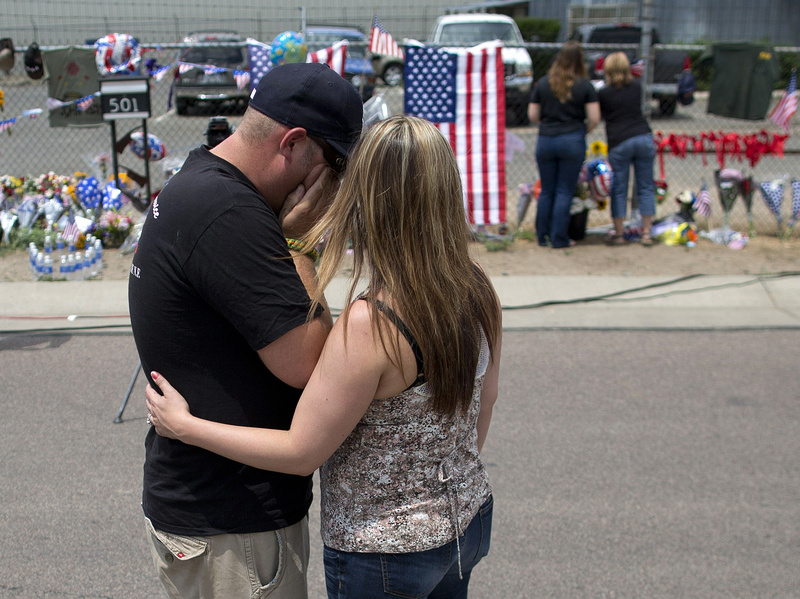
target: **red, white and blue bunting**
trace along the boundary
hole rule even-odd
[[[55,110],[64,106],[72,105],[76,105],[77,110],[82,112],[86,110],[94,103],[94,99],[100,97],[100,92],[96,92],[92,94],[68,102],[64,102],[51,97],[47,98],[46,103],[48,110]]]
[[[7,131],[10,134],[11,127],[16,124],[18,120],[25,118],[29,119],[36,119],[44,110],[36,108],[38,109],[29,109],[22,112],[22,114],[11,118],[0,121],[0,133]]]

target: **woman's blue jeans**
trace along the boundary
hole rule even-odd
[[[459,539],[461,567],[460,577],[458,547],[455,539],[443,546],[425,551],[395,554],[381,553],[356,553],[339,551],[324,546],[324,562],[328,599],[380,599],[393,598],[416,599],[466,599],[468,586],[472,569],[489,552],[493,506],[491,495],[480,509]]]
[[[655,205],[653,168],[655,157],[655,145],[651,134],[643,134],[626,140],[609,151],[608,158],[613,174],[611,196],[611,212],[612,218],[625,218],[627,210],[627,203],[630,169],[633,164],[639,212],[643,215],[655,215]]]
[[[553,248],[565,247],[569,245],[568,231],[570,220],[570,211],[581,168],[585,159],[586,149],[585,135],[583,130],[556,136],[539,136],[536,151],[536,156],[541,182],[541,190],[537,205],[536,224],[537,238],[539,245],[545,246],[549,242]]]

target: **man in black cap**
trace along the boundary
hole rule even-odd
[[[152,204],[133,259],[129,281],[129,307],[134,336],[144,372],[159,371],[191,398],[191,412],[220,422],[264,428],[289,428],[297,401],[315,365],[333,321],[326,307],[307,320],[309,297],[316,275],[313,260],[297,242],[329,204],[349,152],[361,133],[363,108],[358,93],[346,80],[322,63],[286,64],[268,71],[252,94],[249,106],[236,132],[213,148],[196,148]],[[143,507],[154,562],[170,597],[246,599],[268,593],[271,598],[307,597],[306,576],[309,550],[307,512],[312,500],[311,477],[292,476],[254,469],[156,434],[151,427],[145,440]]]

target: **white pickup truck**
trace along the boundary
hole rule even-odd
[[[499,39],[503,43],[502,56],[505,72],[506,118],[508,125],[527,124],[527,109],[533,82],[533,68],[530,55],[523,45],[523,41],[520,31],[513,19],[505,15],[481,13],[482,14],[455,14],[439,16],[435,22],[427,43],[436,46],[465,47]]]

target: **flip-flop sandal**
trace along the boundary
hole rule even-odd
[[[654,245],[654,241],[651,235],[652,234],[647,233],[642,235],[640,243],[644,246],[646,247],[650,247]]]
[[[619,235],[615,234],[608,234],[605,239],[606,245],[611,246],[618,246],[627,245],[628,242],[622,234]]]

